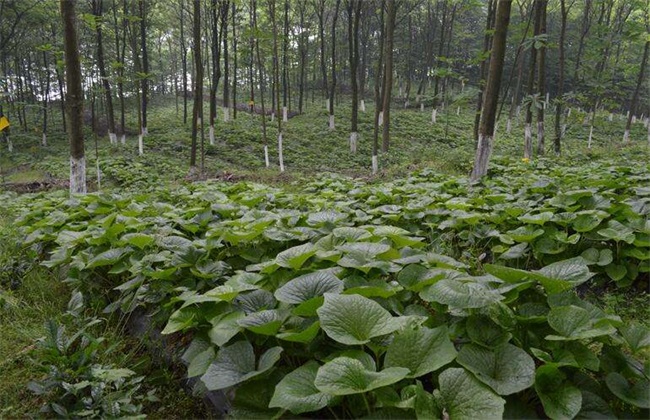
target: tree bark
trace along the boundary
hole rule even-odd
[[[506,44],[507,32],[510,18],[511,0],[498,0],[496,13],[495,28],[488,76],[486,84],[481,120],[479,130],[479,136],[473,169],[470,178],[472,182],[476,182],[487,173],[489,161],[493,146],[494,131],[500,86],[506,49]]]
[[[546,41],[541,41],[542,43],[541,47],[537,50],[538,58],[538,88],[540,101],[544,101],[541,107],[538,108],[537,117],[537,155],[543,155],[545,151],[545,145],[544,122],[546,104],[545,99],[546,92],[545,85],[545,75]],[[546,28],[547,0],[540,0],[540,15],[539,36],[542,36],[546,34]]]
[[[648,65],[648,58],[650,47],[650,39],[647,34],[650,33],[650,24],[648,24],[648,17],[650,12],[646,11],[646,40],[641,64],[636,85],[630,104],[628,116],[623,139],[626,143],[630,141],[630,131],[633,117],[634,117],[641,88],[643,84],[644,76],[646,68]]]
[[[337,81],[336,76],[336,26],[338,18],[339,9],[341,0],[336,0],[335,9],[332,21],[331,42],[331,83],[329,93],[329,130],[335,130],[334,113],[334,98],[336,85]]]
[[[141,134],[144,135],[148,133],[147,118],[148,92],[149,86],[148,84],[149,70],[146,35],[147,33],[146,20],[146,11],[145,0],[139,0],[140,18],[140,29],[142,60],[143,67],[142,69],[144,76],[141,81],[142,91],[142,121]]]
[[[383,86],[383,107],[382,105],[383,119],[382,146],[382,152],[387,152],[389,148],[390,138],[390,104],[392,95],[393,73],[393,48],[396,11],[396,2],[388,0],[386,4],[387,6],[386,14],[387,18],[386,23],[386,27],[385,50],[384,54],[385,63],[384,78],[385,82]]]
[[[558,90],[556,98],[555,118],[554,129],[555,133],[554,140],[554,153],[559,156],[561,153],[562,130],[561,123],[564,101],[563,97],[564,93],[565,73],[565,41],[567,21],[568,11],[565,0],[560,0],[561,14],[561,23],[559,39],[559,60],[558,58],[559,71]]]
[[[97,46],[97,63],[105,97],[108,123],[108,133],[110,144],[116,144],[117,140],[115,126],[112,96],[110,84],[105,66],[103,43],[103,34],[102,30],[103,22],[103,0],[93,0],[93,13],[95,17],[95,23]]]
[[[87,193],[86,178],[86,171],[83,126],[83,102],[82,79],[76,25],[76,0],[60,0],[60,6],[64,29],[64,45],[66,69],[67,103],[67,108],[70,124],[69,140],[70,144],[70,192],[82,194]]]
[[[192,118],[191,152],[190,165],[190,171],[195,173],[196,169],[197,141],[198,135],[203,123],[203,114],[202,110],[203,106],[203,64],[201,54],[201,0],[194,0],[194,5],[193,9],[194,13],[193,34],[193,52],[195,65],[194,82],[194,102]]]

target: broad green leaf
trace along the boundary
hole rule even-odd
[[[85,269],[89,269],[116,264],[125,254],[132,250],[129,248],[113,248],[115,249],[110,249],[99,254],[92,258],[86,266]]]
[[[594,274],[590,272],[587,265],[582,257],[573,258],[557,262],[544,267],[542,269],[530,272],[529,276],[534,279],[539,281],[549,294],[559,293],[563,291],[577,286],[589,280]]]
[[[293,304],[299,304],[315,297],[320,296],[326,293],[340,293],[344,287],[344,283],[329,271],[323,270],[302,275],[290,281],[275,291],[275,297],[278,301]]]
[[[506,282],[511,283],[519,283],[524,281],[529,277],[530,272],[510,267],[499,265],[490,264],[486,264],[484,268],[486,272]]]
[[[343,239],[347,242],[353,242],[362,241],[371,238],[372,234],[368,230],[360,228],[354,227],[338,227],[333,230],[332,233],[335,237]]]
[[[268,407],[278,407],[290,411],[295,414],[319,410],[327,406],[334,401],[335,397],[324,393],[317,389],[314,383],[320,366],[318,363],[312,360],[286,375],[277,385],[273,396]]]
[[[433,329],[422,327],[416,329],[406,328],[395,335],[394,339],[387,349],[384,363],[385,367],[403,367],[410,369],[409,378],[416,378],[432,372],[453,361],[457,353],[449,338],[449,334],[446,325]]]
[[[247,293],[238,295],[234,300],[235,306],[239,307],[247,314],[258,312],[262,310],[275,308],[277,302],[272,294],[266,290],[260,289]]]
[[[283,340],[287,341],[304,343],[308,343],[312,341],[316,336],[320,330],[320,321],[316,321],[311,324],[305,328],[301,330],[294,330],[282,332],[277,334],[276,337]]]
[[[224,345],[237,334],[238,334],[241,328],[237,322],[245,316],[244,311],[235,311],[219,315],[209,321],[212,326],[208,333],[211,342],[220,347]]]
[[[380,254],[387,252],[392,248],[389,245],[380,243],[362,242],[345,243],[336,248],[347,253],[353,258],[362,261],[367,261],[372,260]]]
[[[385,309],[373,300],[357,295],[339,295],[326,293],[324,304],[317,311],[321,323],[321,327],[329,337],[340,343],[349,345],[366,344],[371,338],[392,333],[400,327],[400,323]]]
[[[596,228],[600,224],[602,220],[597,214],[591,213],[584,213],[586,214],[581,214],[576,217],[571,224],[573,229],[577,232],[589,232]]]
[[[121,236],[121,240],[140,249],[144,249],[155,241],[155,238],[149,235],[141,233],[132,233]]]
[[[480,382],[464,369],[460,368],[449,368],[440,374],[439,379],[440,395],[443,408],[447,413],[450,419],[468,420],[477,419],[498,419],[503,417],[505,401],[491,390],[491,389]]]
[[[575,417],[581,409],[582,403],[582,394],[580,390],[566,380],[566,376],[555,365],[543,365],[537,369],[535,376],[535,389],[542,403],[546,415],[553,419],[571,419]]]
[[[452,280],[443,279],[421,291],[420,296],[423,300],[431,302],[432,301],[451,306],[452,307],[461,309],[485,307],[504,298],[500,293],[468,278]]]
[[[602,249],[590,248],[582,252],[581,257],[585,260],[587,264],[596,264],[599,266],[606,266],[610,264],[613,260],[613,252],[609,249]]]
[[[644,408],[650,408],[650,381],[646,378],[638,379],[636,383],[632,384],[619,373],[613,372],[607,375],[606,383],[609,390],[622,400],[637,407]]]
[[[197,309],[194,307],[186,307],[177,310],[171,315],[165,327],[161,333],[164,334],[170,334],[187,329],[188,328],[195,324],[197,316]]]
[[[338,357],[327,363],[319,368],[315,380],[315,385],[317,389],[326,394],[331,395],[348,395],[362,393],[378,388],[390,385],[403,379],[408,375],[409,370],[405,368],[393,367],[377,372],[370,370],[361,361],[348,357]]]
[[[500,395],[509,395],[531,387],[534,383],[535,367],[533,359],[522,349],[511,344],[507,343],[495,348],[489,349],[473,344],[464,345],[458,354],[457,362],[473,373],[482,382],[489,386]]]
[[[265,310],[249,314],[237,321],[238,325],[257,334],[264,335],[275,335],[282,325],[284,317],[278,310],[272,309],[270,310]]]
[[[473,343],[489,348],[501,346],[511,340],[512,334],[504,330],[500,325],[496,324],[493,320],[486,316],[480,315],[472,315],[466,319],[466,329],[468,337],[472,340]]]
[[[213,347],[209,347],[209,348],[193,357],[188,367],[187,376],[189,378],[199,376],[204,374],[215,357],[215,352]]]
[[[620,328],[620,331],[623,337],[628,344],[633,353],[637,353],[639,351],[643,349],[650,348],[650,328],[647,327],[638,323],[634,323],[627,325]]]
[[[514,240],[518,242],[530,242],[534,239],[544,234],[544,229],[539,228],[535,228],[534,226],[525,225],[519,227],[516,229],[508,231],[507,234]]]
[[[499,259],[509,260],[510,259],[518,259],[522,257],[527,254],[529,247],[529,243],[521,243],[511,247],[504,252],[500,256],[499,254]]]
[[[553,212],[543,212],[538,214],[528,214],[520,216],[517,219],[522,222],[530,224],[540,225],[544,225],[546,222],[550,221],[553,217]]]
[[[296,270],[301,268],[304,263],[312,256],[316,253],[316,247],[311,243],[307,243],[290,248],[278,254],[275,260],[278,265]]]
[[[571,305],[552,308],[548,315],[548,322],[551,327],[562,335],[547,335],[546,340],[578,340],[613,334],[616,330],[607,319],[593,319],[589,312],[583,308]]]
[[[621,280],[625,277],[627,273],[627,269],[624,265],[616,264],[609,264],[611,265],[606,266],[605,270],[607,274],[611,279],[615,281],[619,281]]]
[[[608,227],[600,230],[597,232],[601,237],[619,242],[621,241],[625,242],[629,244],[633,243],[635,239],[634,231],[630,228],[615,220],[610,220],[607,225]]]
[[[201,379],[206,386],[208,390],[217,390],[227,388],[262,374],[272,368],[279,359],[282,351],[282,347],[273,347],[268,349],[260,358],[256,367],[255,356],[252,345],[246,341],[239,341],[231,345],[220,349],[215,359]]]

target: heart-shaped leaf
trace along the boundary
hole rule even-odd
[[[342,281],[329,271],[325,270],[321,270],[303,275],[288,282],[277,290],[274,295],[278,301],[293,304],[299,304],[315,297],[320,296],[326,293],[339,293],[343,291],[344,285]]]
[[[305,412],[316,411],[329,405],[335,398],[334,396],[321,392],[314,384],[319,368],[319,364],[314,361],[310,361],[286,375],[277,385],[273,396],[268,407],[279,407],[290,411],[295,414],[299,414]]]
[[[252,345],[246,341],[239,341],[229,346],[223,347],[219,350],[216,358],[201,378],[202,381],[208,390],[217,390],[227,388],[262,374],[272,368],[279,359],[283,349],[280,347],[273,347],[268,349],[260,358],[256,367],[255,356]]]
[[[317,311],[321,323],[321,327],[329,337],[338,342],[349,345],[366,344],[371,338],[392,333],[400,327],[400,323],[385,309],[375,301],[358,295],[339,295],[326,293],[324,303]]]
[[[492,349],[488,349],[474,344],[468,344],[462,347],[457,358],[457,362],[473,373],[482,382],[489,386],[500,395],[509,395],[531,387],[534,383],[535,367],[533,359],[522,349],[511,344],[507,343]]]
[[[419,377],[436,370],[454,360],[457,352],[449,338],[447,327],[443,326],[433,329],[422,327],[416,329],[406,328],[396,334],[386,353],[384,364],[387,367],[404,367],[410,370],[408,377],[413,378]]]
[[[464,369],[460,368],[449,368],[440,374],[439,379],[441,402],[450,419],[495,419],[503,417],[505,401],[492,391],[491,389],[480,382]]]
[[[347,357],[338,357],[327,363],[319,368],[315,381],[316,388],[322,392],[331,395],[348,395],[362,393],[378,388],[390,385],[403,379],[409,374],[409,369],[396,367],[388,368],[378,372],[369,369],[359,360]]]

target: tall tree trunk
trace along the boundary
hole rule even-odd
[[[264,73],[263,62],[261,59],[259,44],[259,38],[255,37],[255,50],[257,62],[259,83],[260,85],[260,93],[261,113],[262,129],[264,152],[265,165],[268,169],[269,165],[270,167],[268,144],[266,121],[266,114],[264,98],[265,92],[265,77]],[[256,0],[251,0],[251,5],[254,33],[258,35],[257,14],[257,7]]]
[[[97,63],[106,101],[107,116],[108,122],[108,130],[109,140],[111,144],[116,144],[117,140],[114,117],[114,113],[110,83],[108,77],[105,66],[103,43],[103,34],[102,30],[103,22],[103,0],[93,0],[93,11],[95,18],[95,25],[97,45]]]
[[[83,102],[82,79],[76,25],[76,0],[60,0],[60,6],[64,29],[64,45],[66,69],[67,103],[70,125],[69,139],[70,143],[70,192],[82,194],[87,193],[86,178],[86,170],[83,129]]]
[[[555,131],[554,142],[554,153],[559,156],[561,153],[561,142],[563,135],[561,122],[563,110],[564,101],[563,97],[564,93],[565,73],[565,41],[567,21],[568,11],[565,0],[560,0],[561,14],[561,23],[559,39],[559,57],[558,61],[559,69],[559,76],[556,101],[554,131]]]
[[[374,89],[375,111],[374,115],[373,132],[372,161],[372,175],[377,174],[379,165],[378,162],[378,154],[379,120],[382,113],[381,109],[383,104],[382,97],[383,88],[381,88],[382,74],[384,64],[383,60],[384,54],[384,46],[386,34],[385,21],[385,6],[386,0],[381,0],[380,15],[380,36],[378,46],[379,54],[375,74]]]
[[[498,0],[496,13],[494,37],[492,42],[492,46],[489,71],[485,89],[484,100],[479,131],[479,138],[473,168],[471,175],[471,181],[476,182],[487,173],[489,161],[493,146],[494,132],[499,94],[506,48],[507,31],[510,18],[511,0]]]
[[[474,138],[478,145],[479,135],[479,127],[481,119],[482,109],[484,98],[484,94],[488,68],[488,60],[486,59],[481,62],[480,72],[479,89],[477,97],[477,101],[474,125]],[[488,0],[488,11],[486,23],[486,28],[483,43],[483,52],[487,53],[491,48],[492,37],[491,33],[495,23],[494,21],[496,13],[496,9],[498,0]]]
[[[525,132],[524,135],[524,158],[528,159],[532,159],[533,151],[532,130],[533,108],[534,104],[535,82],[535,76],[537,56],[537,50],[534,44],[530,48],[530,57],[527,92],[528,90],[528,103],[526,107]],[[541,0],[534,0],[534,35],[535,37],[539,35],[541,19]]]
[[[326,54],[325,35],[325,0],[319,0],[315,8],[318,19],[319,32],[320,46],[320,65],[322,77],[323,90],[324,98],[328,98],[328,83],[326,63],[326,59],[325,54]],[[329,104],[327,104],[327,108],[329,111]]]
[[[578,47],[573,78],[573,85],[575,86],[579,79],[579,73],[583,51],[584,51],[585,39],[590,29],[591,24],[590,13],[593,0],[585,0],[585,3],[583,11],[583,16],[581,32]]]
[[[279,73],[280,69],[280,64],[278,58],[278,33],[276,7],[276,0],[269,0],[269,13],[271,21],[273,36],[273,75],[274,95],[273,100],[276,110],[280,110],[280,77]],[[280,170],[280,172],[284,172],[283,145],[282,118],[276,117],[278,128],[278,155]]]
[[[357,150],[358,132],[358,109],[359,105],[358,90],[358,76],[359,54],[359,28],[362,0],[348,0],[347,8],[348,14],[348,25],[349,57],[351,81],[352,99],[351,130],[349,142],[351,152],[355,154]]]
[[[334,14],[332,20],[331,43],[331,83],[329,93],[329,130],[335,130],[334,109],[334,98],[336,85],[337,81],[336,76],[336,27],[338,18],[340,3],[341,0],[336,0]]]
[[[544,122],[545,108],[547,105],[545,99],[546,92],[545,85],[546,81],[545,76],[546,41],[542,41],[542,44],[537,51],[538,55],[538,84],[539,100],[543,102],[542,106],[537,109],[537,151],[538,155],[543,155],[545,151],[545,143]],[[544,36],[546,33],[547,0],[540,0],[540,15],[539,36]]]
[[[146,33],[147,35],[146,18],[146,12],[145,0],[139,0],[140,20],[140,36],[142,56],[142,71],[145,76],[141,79],[142,93],[142,119],[141,134],[145,136],[148,132],[147,119],[148,91],[149,87],[148,83],[149,73]]]
[[[302,114],[303,110],[305,82],[305,74],[307,62],[308,38],[308,32],[305,26],[305,2],[299,2],[298,8],[299,7],[300,28],[299,47],[298,45],[299,53],[299,58],[300,62],[299,67],[299,98],[298,103],[299,113]]]
[[[230,121],[230,69],[228,45],[228,24],[229,0],[226,0],[221,13],[221,23],[220,32],[222,40],[224,63],[224,74],[223,97],[223,118],[224,122]]]
[[[394,1],[388,1],[386,13],[387,18],[386,23],[385,54],[385,63],[384,78],[385,82],[383,86],[383,122],[382,145],[382,152],[387,152],[389,148],[390,138],[390,104],[392,96],[393,72],[393,45],[394,39],[393,35],[395,26],[396,9],[397,5]]]
[[[282,92],[283,96],[282,109],[282,116],[283,122],[288,122],[288,105],[287,101],[288,97],[288,86],[289,82],[288,77],[289,70],[288,57],[289,31],[289,1],[285,0],[284,3],[283,47],[282,58]]]
[[[183,125],[187,124],[188,107],[187,106],[188,81],[187,78],[187,48],[185,43],[184,24],[185,19],[184,18],[185,0],[180,0],[180,46],[182,50],[181,54],[182,76],[183,98]]]
[[[43,112],[42,135],[42,146],[47,146],[48,115],[49,99],[51,80],[51,76],[47,57],[47,53],[44,51],[42,52],[43,64],[45,69],[46,75],[46,81],[45,90],[43,96]]]
[[[650,13],[646,9],[646,40],[641,65],[639,72],[636,86],[630,103],[627,121],[625,129],[623,141],[627,143],[630,141],[630,132],[632,121],[634,117],[641,88],[644,78],[645,71],[648,65],[648,58],[650,47],[650,38],[647,34],[650,33]]]
[[[255,94],[254,71],[255,43],[254,25],[253,12],[253,1],[251,0],[249,7],[249,20],[250,36],[249,34],[250,58],[248,71],[249,73],[249,85],[250,89],[249,96],[249,111],[254,114],[255,108]],[[261,79],[258,83],[262,83]]]
[[[194,100],[192,120],[190,171],[194,174],[196,170],[197,139],[203,124],[203,64],[201,54],[201,10],[202,0],[194,0],[193,13],[194,11],[193,34],[193,51],[195,67],[194,80]]]
[[[233,119],[236,119],[237,115],[237,73],[238,69],[237,50],[237,13],[236,4],[234,0],[231,5],[232,27],[233,51],[233,64],[232,99]]]

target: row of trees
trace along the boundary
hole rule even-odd
[[[376,105],[373,138],[373,170],[377,170],[379,152],[390,148],[390,106],[431,108],[433,124],[440,108],[476,95],[475,141],[480,141],[481,108],[502,97],[496,117],[506,106],[508,132],[521,109],[525,112],[524,157],[533,157],[533,116],[537,122],[537,153],[545,153],[545,110],[554,110],[554,150],[559,154],[566,108],[578,106],[589,112],[591,125],[599,108],[630,115],[624,139],[629,141],[629,126],[634,117],[649,113],[650,97],[645,84],[650,26],[648,0],[516,0],[315,0],[298,2],[286,0],[71,0],[77,7],[83,91],[87,99],[96,99],[107,122],[109,140],[116,144],[119,133],[124,143],[126,98],[137,98],[140,153],[147,130],[148,101],[152,94],[176,94],[178,114],[188,123],[188,99],[193,97],[191,167],[197,167],[197,145],[203,131],[203,87],[207,81],[209,140],[213,143],[220,102],[224,122],[237,117],[237,104],[271,118],[278,128],[279,169],[284,170],[282,159],[282,127],[292,112],[302,112],[309,97],[323,96],[330,129],[336,129],[335,107],[340,96],[352,97],[349,146],[353,153],[359,140],[358,113],[365,111],[365,99],[372,97]],[[0,0],[0,46],[4,96],[2,109],[27,130],[30,104],[40,107],[44,145],[47,141],[48,102],[56,101],[64,108],[63,33],[56,10],[48,0]],[[495,41],[503,34],[503,66],[494,68]],[[490,92],[488,76],[498,69],[501,85]],[[508,2],[509,29],[500,21]],[[265,145],[267,118],[260,118]]]

